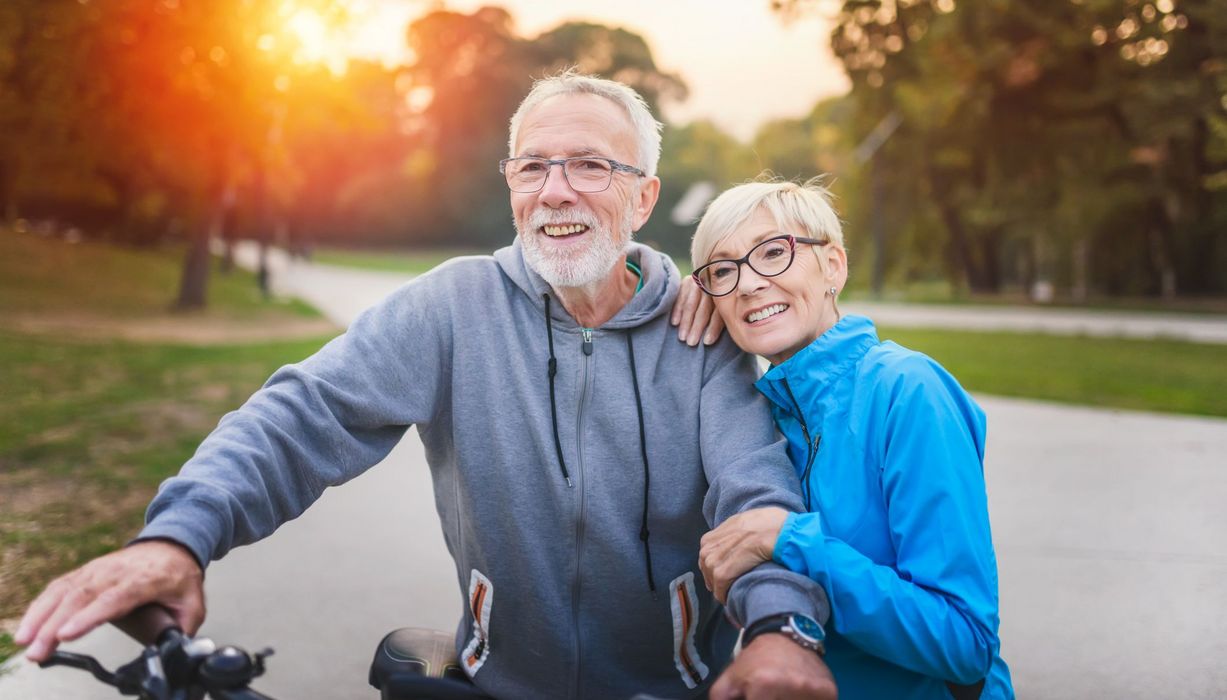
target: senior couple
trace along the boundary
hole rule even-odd
[[[755,182],[732,188],[712,202],[693,239],[694,275],[684,283],[669,258],[630,241],[657,204],[660,126],[638,94],[619,83],[568,72],[538,81],[511,120],[506,176],[517,237],[491,257],[459,258],[405,285],[312,357],[282,369],[211,434],[177,476],[166,481],[148,509],[146,527],[131,544],[54,580],[27,610],[15,637],[33,660],[146,602],[161,603],[190,634],[204,621],[203,568],[235,546],[254,542],[304,511],[326,487],[344,482],[382,459],[412,424],[417,426],[432,471],[436,505],[465,606],[454,637],[459,660],[476,695],[513,698],[627,698],[640,693],[665,698],[1012,698],[1009,673],[999,654],[996,568],[983,481],[984,413],[947,372],[927,357],[879,339],[869,318],[841,315],[836,302],[848,273],[840,226],[826,192],[817,183]],[[752,355],[767,357],[772,366],[761,378]]]

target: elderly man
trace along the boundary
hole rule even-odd
[[[458,259],[418,278],[357,319],[348,331],[302,363],[280,369],[242,408],[226,417],[179,474],[162,485],[136,543],[59,578],[30,606],[16,636],[32,660],[145,602],[158,601],[191,633],[203,619],[202,567],[234,546],[256,541],[305,510],[327,486],[345,482],[386,456],[410,425],[417,425],[433,473],[436,503],[467,605],[455,639],[461,665],[477,687],[497,697],[627,697],[641,691],[658,696],[834,697],[834,684],[815,647],[828,611],[825,595],[813,582],[768,563],[740,578],[728,596],[730,616],[757,632],[730,665],[728,649],[707,643],[721,610],[696,579],[699,539],[709,526],[748,508],[774,505],[801,508],[793,470],[762,399],[753,391],[754,364],[728,341],[693,349],[672,339],[668,317],[680,280],[669,258],[629,241],[657,203],[660,128],[637,93],[618,83],[566,73],[538,82],[510,121],[510,158],[503,161],[518,237],[494,256]]]

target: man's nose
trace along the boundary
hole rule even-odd
[[[577,192],[571,187],[565,174],[564,167],[560,164],[552,164],[549,168],[539,196],[540,201],[550,207],[556,208],[569,204],[574,204],[578,198]]]

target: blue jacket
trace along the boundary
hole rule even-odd
[[[832,607],[826,654],[843,698],[950,698],[945,681],[970,685],[987,677],[981,698],[1013,698],[1009,670],[1000,656],[997,569],[991,538],[983,469],[985,413],[940,365],[924,355],[879,339],[870,319],[847,315],[826,333],[785,362],[770,369],[756,385],[771,400],[776,423],[789,440],[790,456],[802,477],[809,513],[788,515],[774,549],[774,561],[816,580],[827,590]]]

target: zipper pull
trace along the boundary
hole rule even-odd
[[[583,343],[582,348],[584,355],[591,355],[593,351],[593,346],[592,342],[593,334],[593,329],[589,328],[582,328]]]

